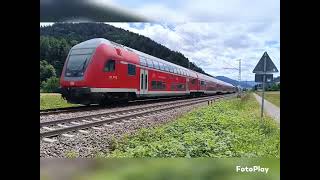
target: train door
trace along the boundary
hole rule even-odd
[[[186,90],[188,94],[189,92],[189,78],[186,78]]]
[[[140,95],[146,95],[148,92],[148,70],[144,69],[141,69],[140,72]]]

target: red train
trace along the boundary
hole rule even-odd
[[[236,87],[232,85],[216,79],[152,56],[102,38],[96,38],[78,44],[71,48],[64,65],[60,81],[60,86],[62,95],[68,102],[80,104],[106,104],[115,100],[126,101],[131,99],[152,97],[173,96],[198,96],[207,94],[226,93],[231,93],[236,91]]]

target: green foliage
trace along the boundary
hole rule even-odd
[[[76,106],[79,106],[75,104],[66,103],[68,102],[61,97],[61,94],[55,93],[40,93],[40,110],[49,109],[60,108]]]
[[[45,60],[41,60],[43,61],[40,61],[40,82],[46,81],[48,78],[52,77],[56,77],[56,72],[53,66],[46,61]]]
[[[269,91],[280,91],[280,83],[278,84],[275,83],[273,84],[265,90]]]
[[[59,78],[53,77],[51,77],[45,81],[42,82],[41,87],[43,92],[47,92],[50,93],[54,92],[58,92],[59,84]]]
[[[265,91],[265,96],[264,96],[266,100],[275,105],[279,107],[280,107],[280,91],[267,91],[266,93]],[[260,92],[258,93],[256,93],[260,96],[262,96],[262,93]]]
[[[144,129],[138,132],[136,135],[124,138],[113,144],[116,144],[115,150],[108,157],[221,157],[280,157],[280,131],[274,120],[267,118],[261,123],[259,113],[259,105],[251,95],[240,99],[236,99],[221,101],[200,110],[194,111],[172,123],[158,128]]]

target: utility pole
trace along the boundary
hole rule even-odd
[[[239,68],[231,67],[233,68],[223,68],[223,69],[238,70],[239,71],[238,82],[238,88],[239,90],[238,97],[241,97],[241,59],[237,60],[239,61]]]
[[[261,113],[261,121],[263,118],[264,102],[265,87],[266,70],[266,55],[264,58],[264,65],[263,69],[264,67],[263,73],[264,71],[263,78],[263,82],[262,87],[263,85],[262,90],[262,98]]]
[[[237,60],[239,61],[239,79],[238,77],[239,85],[238,83],[239,90],[239,94],[241,98],[241,90],[242,92],[241,85],[241,59]]]

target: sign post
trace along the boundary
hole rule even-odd
[[[267,53],[265,51],[263,55],[256,66],[253,71],[253,73],[256,73],[255,80],[257,82],[261,82],[262,80],[262,95],[261,114],[261,121],[263,117],[264,108],[264,104],[265,86],[265,82],[273,79],[273,77],[272,73],[279,72]]]

